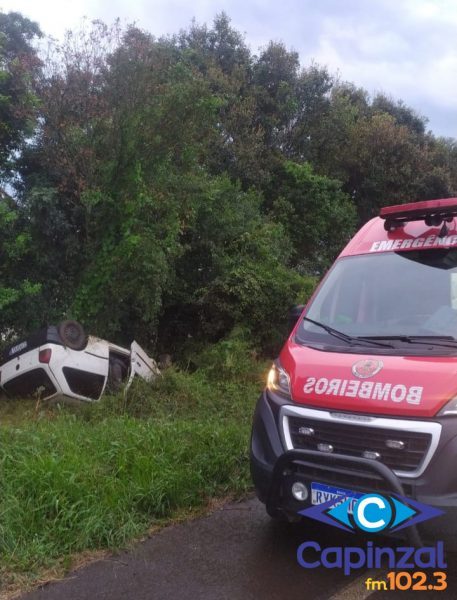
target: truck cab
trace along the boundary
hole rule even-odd
[[[251,472],[257,494],[271,516],[295,519],[299,511],[337,497],[356,498],[368,493],[394,493],[440,508],[445,514],[433,521],[433,535],[454,536],[457,531],[457,393],[457,197],[382,208],[379,216],[366,223],[343,250],[304,309],[269,373],[267,385],[258,401],[254,415],[251,440]]]

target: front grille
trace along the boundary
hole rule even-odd
[[[341,423],[334,423],[306,417],[289,416],[289,429],[293,448],[297,449],[318,450],[318,444],[330,444],[333,448],[333,453],[357,457],[362,457],[365,451],[377,452],[380,456],[379,461],[395,471],[414,472],[419,468],[425,457],[430,446],[432,438],[431,434],[423,432],[407,431],[393,431],[388,429],[370,426]],[[391,449],[386,444],[386,440],[401,440],[404,444],[404,449]],[[310,428],[315,432],[311,435],[305,435],[299,432],[299,428]]]
[[[305,458],[306,465],[299,462],[294,463],[294,472],[302,474],[309,480],[341,488],[356,490],[363,493],[374,493],[387,494],[393,492],[387,481],[373,471],[360,470],[360,467],[355,468],[336,466],[325,466],[316,462],[308,461]],[[413,487],[403,481],[402,485],[405,496],[412,496],[413,492]]]

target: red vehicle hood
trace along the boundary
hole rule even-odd
[[[414,417],[432,417],[451,399],[457,394],[457,357],[434,357],[367,355],[320,351],[293,343],[289,340],[284,347],[280,356],[281,363],[290,376],[292,398],[295,402],[325,409]]]

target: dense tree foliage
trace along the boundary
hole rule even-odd
[[[456,194],[457,182],[457,148],[455,140],[437,138],[427,130],[427,121],[401,102],[380,94],[372,98],[362,89],[336,79],[322,66],[301,67],[297,54],[272,41],[256,56],[240,33],[233,29],[226,14],[218,16],[211,27],[195,24],[178,35],[158,39],[136,27],[122,28],[95,22],[57,44],[40,60],[32,42],[41,35],[38,26],[17,13],[0,14],[0,171],[5,191],[0,201],[0,331],[18,333],[67,316],[76,317],[97,333],[124,342],[134,336],[145,344],[176,352],[188,345],[217,340],[235,330],[244,332],[266,350],[279,339],[280,326],[289,305],[308,297],[316,277],[323,273],[358,224],[374,215],[383,204]]]
[[[38,26],[18,13],[13,12],[8,14],[0,13],[0,313],[1,331],[10,331],[27,323],[25,315],[34,299],[41,290],[41,285],[36,279],[28,261],[33,250],[31,236],[22,208],[8,194],[12,182],[17,176],[15,170],[17,158],[28,137],[33,135],[37,124],[39,99],[36,92],[41,67],[41,63],[32,45],[33,39],[42,36]],[[8,182],[10,187],[6,190]]]
[[[34,125],[34,119],[37,115],[37,105],[38,99],[35,93],[35,84],[38,76],[41,63],[31,44],[33,39],[42,36],[39,27],[34,23],[19,14],[14,12],[8,14],[0,13],[0,174],[4,177],[13,169],[14,163],[12,154],[21,144],[26,136],[33,133]]]

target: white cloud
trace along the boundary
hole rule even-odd
[[[329,14],[323,18],[316,49],[302,49],[301,55],[306,61],[312,57],[317,61],[339,71],[343,79],[355,82],[372,92],[383,91],[406,102],[430,118],[430,126],[442,135],[457,136],[457,48],[454,41],[457,24],[457,4],[448,2],[422,2],[418,0],[397,3],[389,1],[376,3],[378,7],[382,4],[385,12],[382,19],[375,11],[370,15],[370,3],[366,12],[355,14]]]

